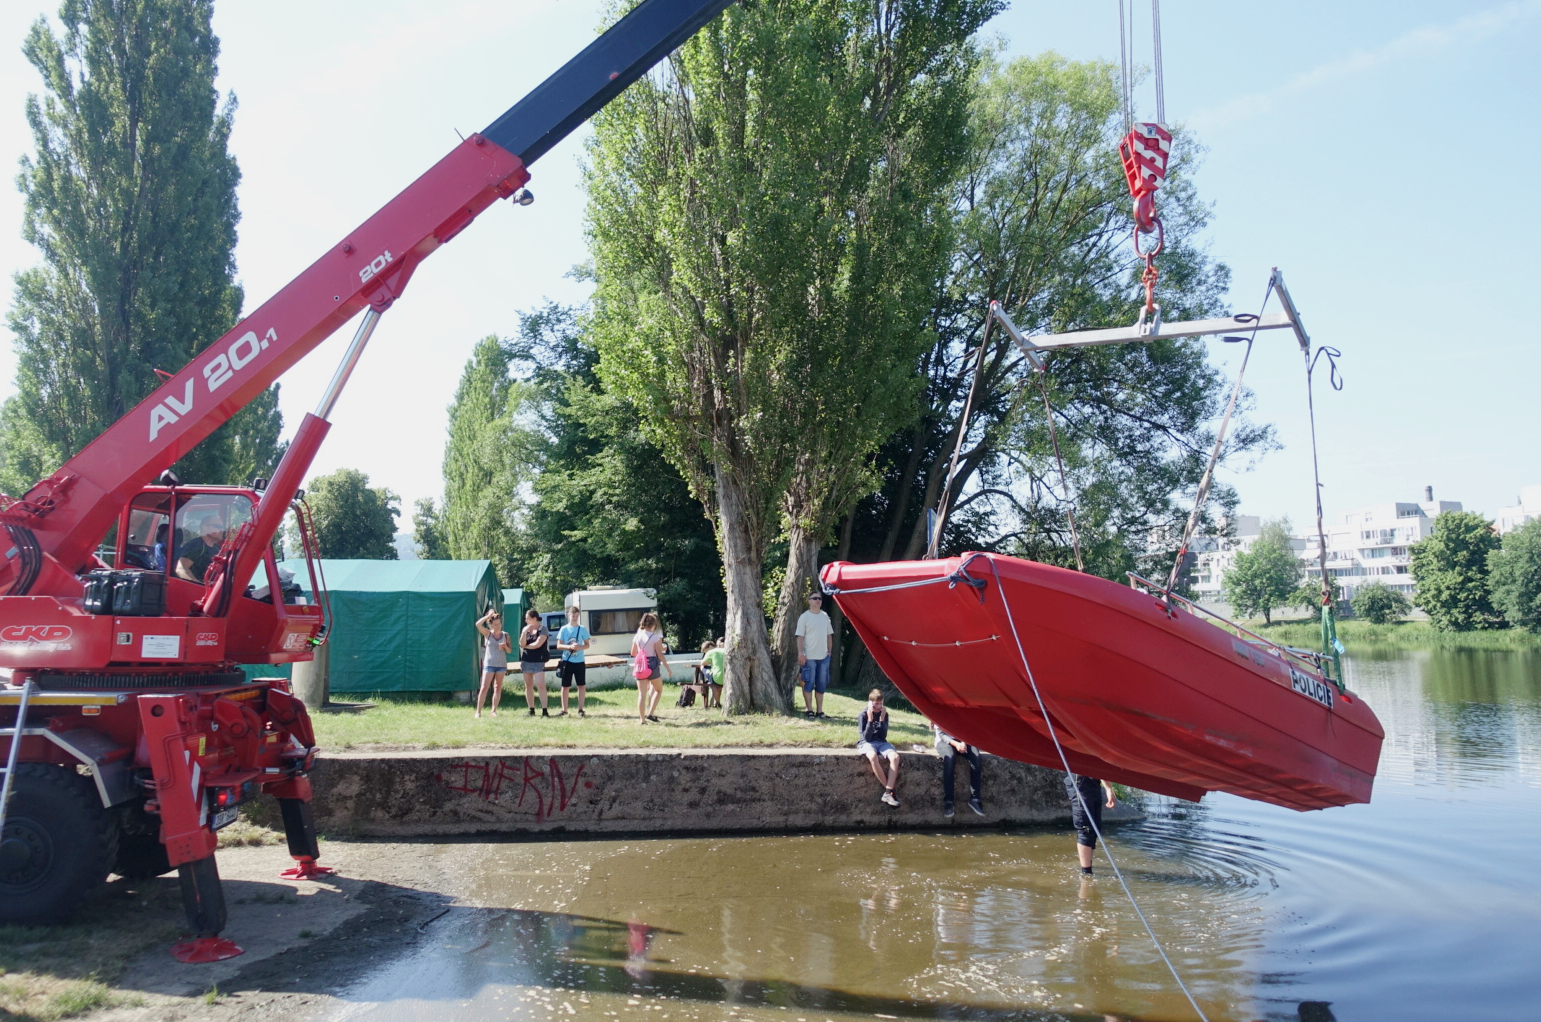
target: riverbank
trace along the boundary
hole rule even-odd
[[[1349,619],[1337,622],[1337,636],[1349,652],[1360,651],[1454,649],[1527,651],[1541,649],[1541,635],[1518,629],[1464,632],[1444,632],[1424,620],[1379,625],[1360,620]],[[1280,644],[1315,649],[1320,645],[1320,625],[1314,620],[1276,622],[1268,625],[1256,621],[1244,623],[1262,636]]]
[[[575,696],[568,716],[559,718],[560,703],[554,687],[549,704],[551,717],[529,716],[520,686],[507,688],[499,716],[475,719],[473,708],[455,703],[405,700],[388,696],[371,697],[377,705],[362,713],[319,713],[312,716],[319,745],[328,752],[387,753],[414,750],[576,748],[592,749],[703,748],[854,748],[857,718],[865,702],[829,692],[825,700],[826,719],[811,720],[802,715],[751,714],[726,718],[720,710],[703,708],[699,699],[694,707],[676,707],[679,687],[666,685],[657,723],[642,724],[637,718],[635,689],[614,689],[588,693],[585,718],[577,718]],[[895,745],[931,744],[931,732],[922,715],[891,708],[890,739]]]

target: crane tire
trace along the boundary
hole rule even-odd
[[[4,826],[0,834],[0,923],[56,924],[69,918],[83,899],[101,886],[117,856],[119,829],[116,815],[103,808],[93,783],[73,768],[27,762],[17,766]]]

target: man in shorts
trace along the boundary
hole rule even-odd
[[[1103,808],[1113,809],[1116,804],[1116,796],[1112,787],[1106,781],[1074,774],[1066,774],[1064,780],[1067,796],[1071,804],[1073,826],[1076,832],[1078,864],[1082,875],[1093,876],[1093,855],[1101,828],[1101,814]]]
[[[589,630],[580,623],[580,609],[576,604],[567,609],[568,623],[558,631],[557,646],[561,653],[559,668],[562,708],[558,716],[568,715],[568,690],[571,685],[577,688],[577,713],[579,717],[585,717],[586,681],[586,669],[585,650],[592,644]]]
[[[833,629],[829,616],[822,609],[823,595],[816,591],[807,597],[808,610],[801,614],[796,625],[796,641],[806,714],[808,718],[824,718],[823,701],[830,677],[830,641]]]

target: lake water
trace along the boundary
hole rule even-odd
[[[1062,830],[963,834],[935,833],[489,844],[471,901],[435,922],[417,949],[360,981],[333,1017],[354,1020],[611,1019],[842,1021],[848,1018],[1175,1020],[1194,1018],[1099,853],[1097,879],[1085,882],[1074,869],[1072,838]],[[1109,827],[1115,856],[1180,972],[1212,1020],[1509,1020],[1541,1017],[1541,654],[1451,651],[1350,658],[1348,683],[1373,705],[1388,733],[1372,804],[1301,814],[1224,795],[1209,795],[1200,805],[1152,798],[1144,821]]]

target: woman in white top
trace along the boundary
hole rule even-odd
[[[634,659],[640,654],[645,654],[650,673],[647,677],[637,679],[639,717],[642,723],[656,722],[660,719],[654,714],[663,692],[661,669],[672,677],[672,670],[665,656],[658,616],[650,611],[641,616],[638,633],[634,636],[630,655]]]

